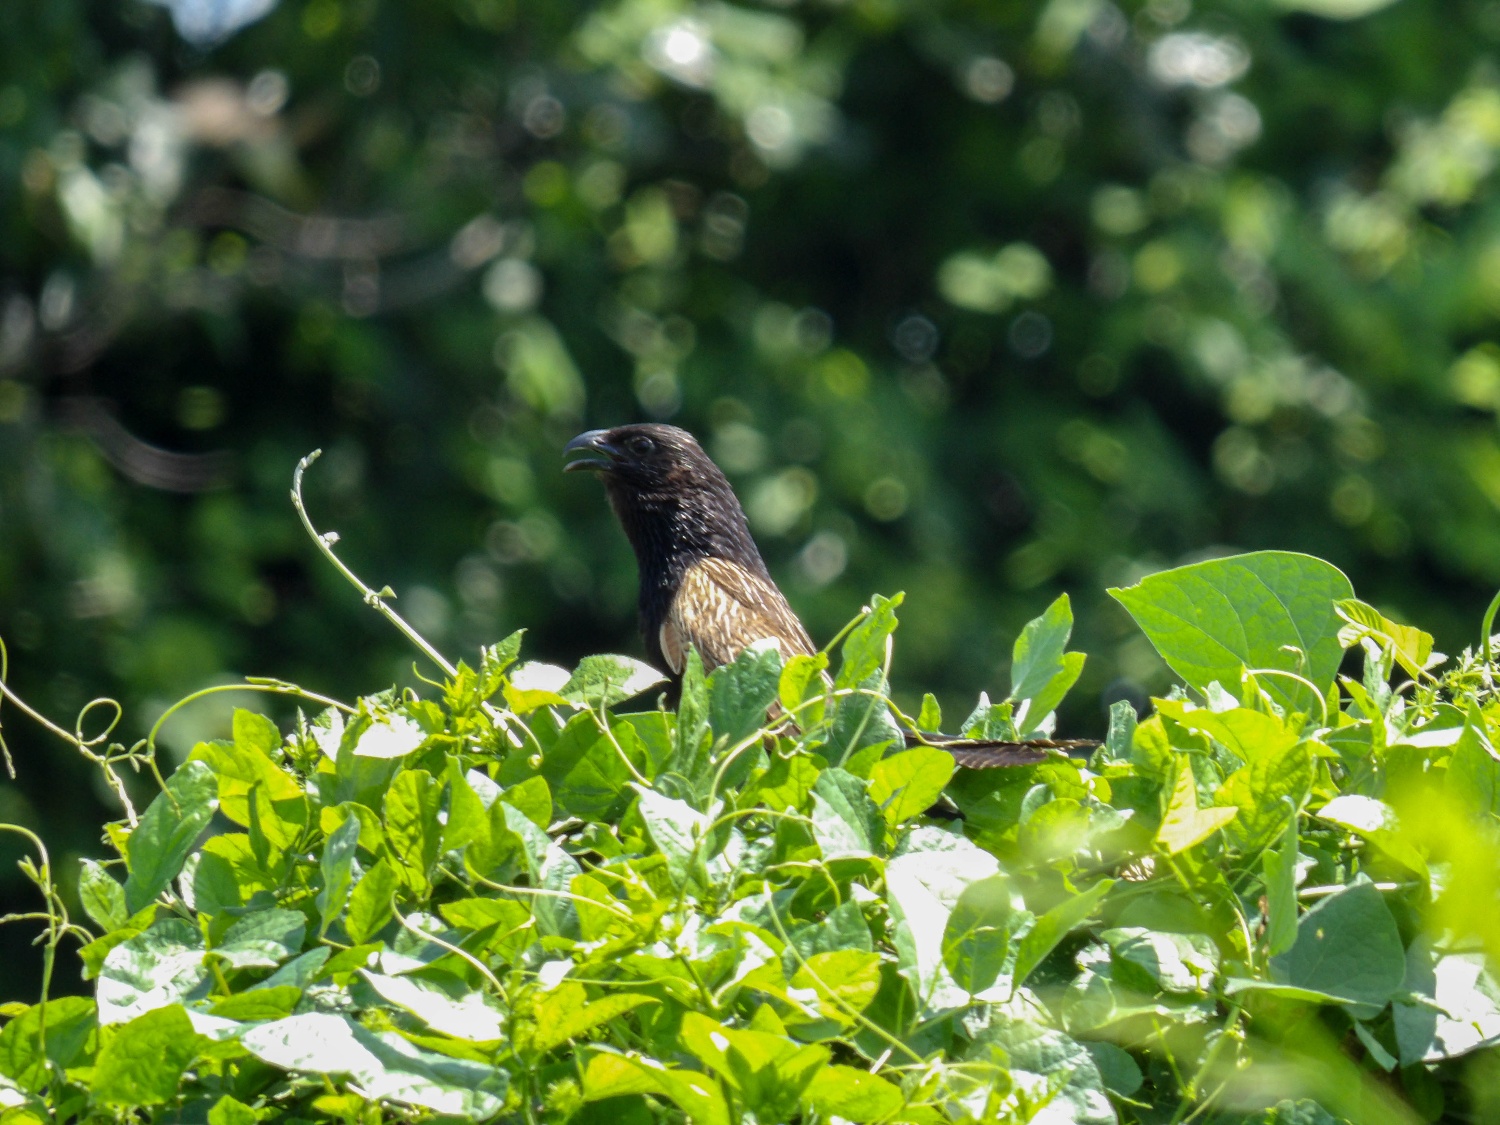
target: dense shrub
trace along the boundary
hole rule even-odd
[[[1500,947],[1500,777],[1489,649],[1444,662],[1419,630],[1392,623],[1358,601],[1337,569],[1307,556],[1262,552],[1182,567],[1114,592],[1183,681],[1142,721],[1120,703],[1093,758],[957,775],[945,750],[900,748],[899,726],[940,727],[931,696],[915,719],[897,713],[884,693],[899,598],[877,598],[843,638],[837,664],[756,648],[706,678],[693,658],[676,713],[648,705],[656,674],[625,657],[591,656],[572,671],[517,660],[517,633],[426,696],[389,691],[299,717],[289,733],[247,709],[234,712],[233,739],[200,744],[144,810],[106,827],[112,859],[84,864],[80,886],[89,927],[67,917],[45,861],[26,870],[46,894],[42,938],[51,956],[74,937],[96,993],[9,1006],[0,1040],[0,1121],[384,1120],[803,1122],[1391,1122],[1495,1119]],[[1065,649],[1073,621],[1064,597],[1017,638],[1011,698],[978,705],[960,729],[996,738],[1044,731],[1083,660]],[[945,790],[962,820],[924,816]],[[1362,676],[1337,676],[1351,652],[1363,657]],[[106,774],[122,759],[91,747]]]

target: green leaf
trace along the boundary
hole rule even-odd
[[[1393,1006],[1395,1033],[1402,1064],[1434,1063],[1500,1044],[1500,980],[1481,952],[1448,953],[1434,949],[1428,937],[1418,936],[1407,952],[1404,989],[1421,1002],[1396,1002]]]
[[[1180,755],[1173,789],[1168,806],[1156,835],[1156,843],[1169,855],[1175,855],[1198,844],[1237,817],[1237,809],[1212,807],[1207,809],[1199,809],[1196,783],[1189,758]]]
[[[868,792],[869,798],[882,809],[887,824],[893,827],[923,813],[937,801],[954,772],[953,756],[945,751],[929,747],[918,747],[881,759],[871,770]]]
[[[1073,625],[1069,595],[1065,593],[1054,600],[1044,613],[1026,624],[1014,642],[1010,675],[1012,686],[1009,698],[1018,702],[1032,699],[1042,692],[1061,669],[1062,660]]]
[[[353,865],[359,842],[361,825],[357,816],[349,816],[337,830],[325,840],[320,862],[323,885],[315,900],[321,921],[319,936],[326,935],[329,927],[341,912],[347,900],[353,881]]]
[[[478,699],[486,700],[502,689],[506,672],[519,656],[525,629],[518,629],[496,644],[481,647],[479,672]]]
[[[627,1013],[643,1006],[660,1003],[656,998],[638,993],[615,992],[591,1002],[583,1002],[581,985],[577,986],[577,993],[567,989],[568,981],[546,997],[538,1007],[538,1028],[531,1045],[534,1051],[543,1054],[609,1023]]]
[[[821,723],[823,709],[821,704],[804,706],[808,701],[824,694],[828,685],[823,674],[828,666],[828,655],[821,652],[811,656],[798,654],[791,657],[783,666],[778,685],[778,698],[784,711],[793,716],[804,730]]]
[[[1064,652],[1074,623],[1068,594],[1061,594],[1048,608],[1043,615],[1029,622],[1017,637],[1013,647],[1010,700],[1018,706],[1014,720],[1022,738],[1030,735],[1057,706],[1078,679],[1085,662],[1085,654]]]
[[[1299,809],[1311,791],[1314,774],[1310,743],[1299,742],[1255,755],[1250,763],[1230,775],[1214,794],[1217,804],[1236,807],[1239,815],[1227,829],[1231,837],[1243,850],[1250,851],[1266,846],[1277,834],[1286,820],[1282,802],[1290,802],[1294,809]]]
[[[92,1098],[101,1104],[128,1107],[163,1104],[175,1098],[185,1070],[199,1051],[199,1039],[184,1009],[177,1003],[146,1013],[115,1029],[105,1037],[96,1061],[92,1079]]]
[[[918,729],[925,732],[932,733],[941,731],[942,717],[941,708],[937,699],[932,693],[928,692],[923,695],[919,712],[916,721]]]
[[[939,1011],[966,1006],[971,1001],[968,992],[956,984],[945,962],[945,938],[951,913],[966,889],[972,884],[998,874],[998,860],[965,839],[936,829],[919,828],[910,833],[904,843],[909,849],[887,862],[885,880],[899,969],[926,1010]]]
[[[898,593],[889,599],[877,594],[872,597],[869,614],[849,633],[842,645],[840,669],[835,680],[835,688],[848,688],[859,686],[884,667],[888,641],[897,627],[895,609],[904,601],[904,593]]]
[[[372,719],[359,735],[351,753],[356,757],[388,761],[405,757],[418,749],[427,741],[428,733],[420,724],[407,716],[394,711],[382,711]]]
[[[605,654],[584,656],[560,692],[564,699],[593,709],[608,707],[638,695],[665,681],[665,677],[655,668],[631,657]]]
[[[843,770],[832,768],[822,771],[813,787],[812,831],[826,860],[875,855],[883,836],[883,819],[880,811],[868,794],[865,782]]]
[[[622,757],[623,743],[617,750],[615,742],[601,730],[598,719],[592,712],[581,712],[570,719],[554,743],[544,752],[541,773],[561,810],[586,820],[602,819],[625,804],[632,778],[631,771]]]
[[[1180,993],[1204,992],[1211,988],[1219,966],[1218,948],[1207,934],[1184,934],[1149,930],[1141,927],[1122,927],[1104,931],[1101,937],[1111,948],[1113,978],[1123,985],[1148,995],[1160,991]]]
[[[391,854],[399,865],[398,874],[418,897],[425,897],[430,887],[429,876],[440,852],[442,830],[439,819],[442,802],[442,786],[426,770],[410,769],[398,774],[386,792],[383,814]]]
[[[685,661],[676,721],[676,745],[666,770],[684,779],[696,790],[700,785],[705,789],[712,770],[706,747],[710,737],[710,705],[708,688],[701,658],[696,649],[690,646]]]
[[[1122,761],[1129,760],[1135,733],[1138,723],[1138,718],[1135,708],[1129,700],[1119,700],[1110,705],[1108,729],[1104,745],[1105,757],[1112,761]]]
[[[394,1032],[374,1033],[341,1015],[315,1012],[296,1015],[246,1030],[241,1037],[243,1047],[262,1061],[286,1071],[350,1077],[367,1097],[427,1108],[437,1113],[478,1120],[494,1116],[503,1107],[507,1073],[488,1064],[445,1056],[421,1049]]]
[[[717,668],[708,679],[711,725],[717,740],[726,740],[732,746],[766,725],[768,710],[777,699],[782,663],[779,649],[773,640],[753,644],[740,653],[733,662]]]
[[[820,752],[833,764],[846,766],[857,752],[873,747],[883,748],[903,744],[903,736],[891,714],[887,698],[889,687],[883,673],[878,669],[860,684],[860,693],[838,698],[835,703],[826,745]]]
[[[802,1046],[786,1037],[783,1028],[733,1028],[690,1011],[682,1020],[681,1041],[682,1045],[736,1094],[757,1121],[784,1122],[794,1118],[802,1093],[829,1059],[829,1049],[819,1046]]]
[[[1405,956],[1397,926],[1380,893],[1364,876],[1358,876],[1354,884],[1319,901],[1299,920],[1296,940],[1291,949],[1271,961],[1279,982],[1378,1009],[1400,989],[1405,973]]]
[[[1015,740],[1020,737],[1014,721],[1014,704],[1008,700],[992,705],[987,694],[982,692],[974,709],[961,726],[961,732],[965,738]]]
[[[572,707],[572,702],[559,694],[571,680],[571,674],[565,669],[555,665],[529,661],[512,670],[504,683],[503,692],[507,707],[519,715],[526,715],[541,708],[553,706]]]
[[[1434,663],[1433,637],[1417,628],[1396,623],[1385,617],[1373,607],[1357,599],[1349,598],[1334,602],[1335,611],[1347,624],[1340,632],[1340,642],[1345,648],[1353,647],[1366,637],[1373,637],[1376,642],[1389,647],[1396,660],[1412,679],[1419,679],[1427,668]]]
[[[1357,794],[1345,794],[1328,802],[1315,814],[1321,819],[1336,824],[1374,844],[1394,860],[1425,880],[1430,877],[1426,860],[1404,833],[1400,821],[1393,809],[1377,799]]]
[[[879,1076],[855,1068],[839,1065],[827,1065],[817,1072],[803,1093],[803,1102],[826,1119],[836,1117],[855,1122],[879,1121],[893,1118],[905,1106],[905,1099],[899,1087]]]
[[[544,777],[533,777],[506,788],[501,795],[502,800],[524,814],[536,826],[545,830],[553,822],[553,803],[550,787]]]
[[[295,985],[262,986],[215,1001],[211,1010],[213,1015],[245,1022],[259,1022],[283,1018],[291,1014],[303,995],[303,989]]]
[[[201,761],[189,761],[176,771],[168,782],[166,791],[157,795],[130,836],[127,854],[129,873],[124,889],[127,913],[134,914],[156,899],[179,873],[190,850],[211,819],[218,805],[218,784],[214,772]]]
[[[1052,1091],[1044,1119],[1068,1125],[1116,1125],[1118,1119],[1109,1101],[1102,1078],[1091,1054],[1085,1047],[1062,1032],[1024,1020],[999,1017],[976,1040],[971,1056],[1000,1048],[1013,1078],[1021,1088],[1038,1087]]]
[[[1207,561],[1151,575],[1132,587],[1107,591],[1127,609],[1171,668],[1191,686],[1203,692],[1212,681],[1237,690],[1243,669],[1279,669],[1299,674],[1311,682],[1316,692],[1284,676],[1264,676],[1263,686],[1281,705],[1305,713],[1319,710],[1319,700],[1333,682],[1344,651],[1337,638],[1341,623],[1332,603],[1354,595],[1349,580],[1335,567],[1311,556],[1281,551],[1263,551]]]
[[[1082,892],[1067,898],[1038,918],[1034,926],[1022,937],[1013,972],[1013,984],[1018,988],[1066,935],[1088,918],[1116,882],[1110,879],[1103,879]]]
[[[565,894],[571,891],[572,880],[582,872],[577,860],[567,853],[521,812],[502,802],[501,806],[508,829],[521,839],[523,858],[532,886]],[[535,896],[533,910],[543,933],[574,938],[579,934],[576,908],[569,900],[555,895]]]
[[[703,857],[700,842],[707,833],[710,822],[708,817],[681,801],[665,797],[648,788],[637,786],[639,811],[653,842],[666,861],[667,869],[674,885],[680,888],[688,885],[696,875],[700,879],[704,876]]]
[[[247,914],[240,918],[225,932],[222,942],[213,949],[213,953],[237,968],[274,967],[299,952],[306,930],[306,917],[299,911],[284,909],[268,909]]]
[[[391,918],[395,893],[399,885],[398,875],[388,861],[382,858],[366,870],[350,894],[344,925],[351,940],[357,945],[369,942]]]
[[[1262,758],[1277,756],[1298,743],[1302,736],[1282,719],[1248,707],[1234,707],[1227,710],[1217,710],[1192,705],[1184,700],[1159,699],[1153,701],[1158,713],[1173,720],[1187,729],[1205,734],[1222,744],[1243,762],[1252,762]]]
[[[583,1093],[586,1100],[593,1101],[630,1094],[651,1094],[675,1103],[695,1125],[730,1125],[731,1120],[724,1096],[716,1084],[701,1073],[669,1067],[653,1059],[602,1052],[590,1057],[583,1076]]]
[[[360,976],[387,1002],[410,1013],[432,1029],[446,1035],[473,1042],[497,1043],[506,1036],[506,1014],[481,991],[463,991],[456,996],[436,983],[412,976],[390,976],[361,969]]]
[[[1298,823],[1296,809],[1290,798],[1282,798],[1281,811],[1284,821],[1280,841],[1263,853],[1262,860],[1266,899],[1266,917],[1265,940],[1267,953],[1273,956],[1287,952],[1296,940],[1298,912],[1296,893],[1296,870],[1298,859]]]
[[[488,811],[483,801],[470,784],[457,758],[449,758],[444,774],[446,789],[446,814],[443,826],[441,847],[442,851],[461,851],[474,841],[488,836]]]
[[[0,1074],[12,1080],[22,1089],[34,1092],[41,1091],[51,1079],[47,1062],[60,1070],[79,1064],[98,1026],[95,1001],[84,997],[69,996],[51,999],[45,1004],[31,1005],[18,1015],[12,1014],[0,1032]],[[43,1029],[45,1025],[45,1054],[43,1054]]]
[[[862,1012],[874,999],[880,988],[880,955],[874,952],[856,949],[841,949],[812,953],[792,976],[791,987],[800,995],[811,991],[816,997],[816,1010],[820,1017],[846,1028],[855,1022],[855,1013]]]
[[[970,995],[985,993],[1014,963],[1019,940],[1030,928],[1035,919],[1006,876],[997,874],[970,884],[959,897],[948,919],[943,939],[943,959],[954,981]]]
[[[204,965],[204,947],[202,935],[192,924],[182,919],[168,917],[112,949],[106,957],[100,971],[96,994],[100,1022],[106,1024],[126,1022],[148,1011],[197,997],[209,979],[209,971]]]
[[[1087,1049],[1100,1073],[1105,1088],[1117,1097],[1128,1098],[1136,1094],[1145,1082],[1139,1066],[1130,1054],[1112,1043],[1100,1041],[1087,1041],[1082,1044]]]
[[[250,805],[258,801],[262,829],[275,846],[283,849],[292,845],[305,827],[308,813],[307,801],[295,778],[280,766],[282,737],[276,726],[263,716],[238,708],[233,718],[234,741],[199,743],[188,759],[205,762],[218,777],[220,808],[225,816],[241,826],[250,824]]]
[[[117,929],[125,925],[131,915],[128,910],[123,886],[98,862],[88,859],[82,859],[78,889],[79,897],[85,911],[94,922],[106,931]]]
[[[770,765],[737,800],[738,807],[745,808],[760,804],[777,811],[803,808],[821,771],[807,754],[795,754],[789,757],[774,757]]]
[[[208,1113],[207,1118],[208,1125],[255,1125],[259,1118],[253,1109],[226,1093],[218,1099]]]
[[[1475,701],[1470,700],[1464,728],[1454,746],[1445,778],[1445,790],[1465,807],[1475,812],[1500,816],[1500,754],[1496,753],[1487,724]]]

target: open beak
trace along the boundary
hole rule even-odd
[[[580,452],[586,455],[565,463],[564,472],[583,470],[611,471],[614,463],[622,457],[622,450],[608,441],[608,430],[592,430],[581,434],[569,441],[564,448],[564,453]]]

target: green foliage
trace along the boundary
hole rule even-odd
[[[1037,766],[955,774],[947,751],[863,741],[836,766],[828,755],[850,745],[840,711],[878,704],[881,727],[897,721],[878,687],[900,598],[879,601],[845,641],[844,681],[820,681],[763,646],[688,686],[684,712],[614,710],[623,658],[594,657],[540,703],[527,664],[458,671],[437,702],[390,692],[299,719],[285,735],[249,711],[234,715],[234,741],[200,745],[138,820],[108,827],[119,855],[82,863],[81,896],[98,933],[83,951],[94,993],[7,1007],[0,1035],[0,1096],[8,1123],[46,1119],[248,1122],[402,1117],[541,1122],[877,1122],[1101,1125],[1206,1115],[1224,1125],[1301,1121],[1407,1125],[1480,1096],[1463,1067],[1500,1051],[1500,823],[1495,810],[1495,673],[1466,652],[1451,668],[1388,691],[1403,632],[1359,619],[1367,674],[1317,707],[1292,710],[1259,669],[1280,634],[1302,638],[1317,688],[1341,582],[1319,581],[1320,596],[1265,598],[1278,576],[1328,573],[1311,559],[1261,554],[1159,574],[1124,593],[1144,623],[1165,622],[1189,588],[1216,592],[1183,630],[1148,629],[1169,661],[1206,672],[1134,726],[1112,718],[1113,737],[1087,762],[1057,754]],[[1070,617],[1062,600],[1020,634],[1014,699],[1056,703]],[[966,816],[948,823],[924,815],[945,790]],[[84,936],[49,896],[48,934]],[[486,695],[529,702],[526,715],[484,702]]]
[[[1500,93],[1489,65],[1500,24],[1488,0],[848,0],[838,4],[700,0],[278,0],[20,0],[0,48],[0,619],[22,693],[52,715],[76,715],[91,685],[125,703],[124,738],[145,734],[166,702],[217,679],[274,671],[341,699],[413,674],[402,644],[335,604],[284,503],[285,473],[308,448],[326,448],[307,499],[399,594],[400,609],[438,646],[471,654],[525,622],[535,628],[529,656],[573,669],[593,649],[637,654],[632,558],[596,488],[559,472],[559,445],[584,426],[663,417],[690,427],[730,474],[773,571],[819,642],[872,590],[907,589],[896,697],[915,715],[918,685],[959,718],[980,690],[1012,699],[1013,725],[1040,730],[1048,701],[1009,673],[1020,626],[1068,586],[1086,661],[1061,723],[1087,722],[1101,693],[1141,702],[1168,687],[1168,671],[1103,592],[1167,564],[1271,546],[1330,558],[1384,619],[1421,621],[1439,649],[1457,652],[1500,575],[1500,352],[1492,336],[1500,299]],[[6,792],[70,854],[91,850],[97,813],[85,762],[61,758]],[[160,736],[176,757],[231,733],[227,707],[177,711]],[[18,761],[46,752],[25,726],[7,733]],[[483,663],[475,689],[488,698],[512,653]],[[578,692],[623,682],[586,671]],[[193,28],[248,8],[260,19]]]

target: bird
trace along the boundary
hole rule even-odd
[[[706,672],[733,661],[750,645],[773,640],[784,660],[818,651],[803,624],[773,579],[750,532],[745,513],[727,478],[688,431],[668,424],[644,423],[586,431],[565,444],[564,453],[580,455],[564,464],[564,472],[589,471],[602,476],[608,500],[633,549],[639,570],[639,618],[648,658],[680,684],[690,646],[697,651]],[[1098,745],[1090,740],[997,740],[956,738],[932,732],[906,731],[906,744],[935,746],[952,753],[958,765],[979,769],[1033,764],[1045,760],[1051,751],[1078,751]]]

